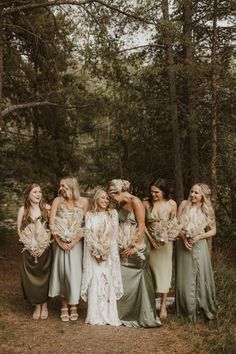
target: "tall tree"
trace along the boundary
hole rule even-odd
[[[185,92],[185,98],[186,106],[185,110],[186,114],[189,134],[190,154],[191,185],[199,181],[199,167],[198,128],[198,124],[196,114],[196,96],[194,90],[196,84],[194,78],[194,65],[195,67],[194,57],[193,26],[192,20],[193,16],[192,12],[193,4],[192,0],[183,0],[183,40],[184,52]]]
[[[174,60],[172,39],[173,33],[172,35],[169,16],[169,5],[168,0],[162,0],[163,24],[163,34],[164,42],[166,50],[167,70],[169,85],[170,112],[172,127],[173,148],[174,154],[174,167],[175,179],[176,195],[176,199],[178,203],[184,199],[183,176],[182,167],[181,146],[179,128],[178,111],[177,102],[176,75],[174,65]]]

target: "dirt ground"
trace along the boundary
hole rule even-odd
[[[49,304],[49,319],[36,321],[31,318],[32,309],[23,298],[20,285],[20,271],[19,267],[20,257],[20,247],[17,243],[16,232],[1,231],[0,238],[0,354],[12,354],[16,353],[25,354],[31,353],[36,354],[52,353],[61,354],[74,354],[78,353],[89,354],[111,353],[130,354],[147,354],[158,353],[162,354],[187,353],[209,353],[203,349],[205,338],[210,334],[209,325],[201,322],[193,326],[176,317],[173,309],[162,327],[150,329],[136,329],[123,327],[99,326],[86,325],[84,322],[86,314],[86,304],[81,302],[79,306],[80,316],[79,320],[75,322],[61,323],[59,316],[59,303],[57,299],[51,300]]]

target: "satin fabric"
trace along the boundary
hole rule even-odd
[[[181,240],[177,240],[176,275],[176,306],[177,312],[183,315],[193,321],[195,321],[198,312],[203,312],[208,319],[212,319],[216,313],[217,308],[216,304],[215,287],[212,268],[206,238],[197,242],[193,247],[192,251],[187,250]]]
[[[121,271],[123,283],[124,293],[123,297],[118,302],[118,312],[121,323],[129,327],[157,327],[162,324],[156,314],[155,299],[153,281],[149,265],[149,255],[148,251],[149,247],[145,247],[127,259],[121,257]],[[133,223],[136,223],[135,217],[133,213],[126,210],[119,210],[119,219],[121,223],[127,220]],[[148,244],[145,236],[145,243]]]
[[[56,242],[53,243],[53,259],[49,290],[49,296],[52,297],[60,296],[66,298],[70,305],[75,305],[79,303],[81,288],[82,277],[83,245],[81,240],[68,252],[66,252],[60,248]],[[78,216],[80,219],[83,212],[80,207],[73,209],[61,210],[60,208],[57,212],[57,216],[64,218],[71,218],[74,213],[78,211]]]
[[[24,296],[32,305],[41,304],[48,301],[49,280],[51,267],[52,257],[51,247],[48,247],[40,257],[38,257],[38,263],[35,263],[34,258],[26,249],[22,254],[21,259],[21,283],[22,289]]]

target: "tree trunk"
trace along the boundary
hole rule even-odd
[[[181,152],[180,141],[179,126],[177,104],[176,77],[174,66],[174,62],[172,44],[171,36],[168,24],[169,24],[169,7],[168,0],[162,0],[162,9],[164,22],[163,31],[167,61],[167,70],[169,85],[170,114],[171,115],[172,129],[173,140],[174,162],[175,183],[176,187],[176,197],[177,203],[180,203],[184,198],[183,177]]]
[[[1,130],[3,125],[2,112],[2,106],[3,94],[2,90],[3,86],[3,20],[2,11],[0,8],[0,130]]]
[[[212,195],[213,205],[216,206],[217,192],[217,127],[218,115],[217,98],[218,94],[217,89],[217,67],[216,69],[217,63],[217,0],[214,0],[213,17],[212,39],[211,62],[211,79],[212,101],[212,111],[211,134],[211,144],[212,144],[211,148],[212,152],[211,165],[211,183]],[[212,250],[212,238],[209,238],[208,241],[210,255]]]
[[[183,13],[184,19],[183,28],[184,50],[185,77],[186,109],[186,115],[188,124],[190,147],[190,157],[191,183],[192,185],[197,182],[199,182],[199,165],[198,142],[198,127],[196,117],[195,103],[196,99],[194,91],[194,81],[193,68],[194,60],[193,49],[192,26],[192,0],[186,0],[183,4]]]

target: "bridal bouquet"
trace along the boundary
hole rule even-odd
[[[185,233],[186,238],[193,241],[193,239],[194,241],[197,234],[202,233],[204,226],[203,224],[199,222],[197,223],[192,221],[190,217],[189,219],[186,215],[182,218],[181,223],[182,221],[182,229]]]
[[[69,243],[76,237],[78,233],[82,233],[80,234],[83,235],[83,229],[81,226],[81,222],[78,217],[78,213],[73,216],[74,217],[68,218],[55,217],[55,221],[51,228],[52,234],[57,235],[61,238],[60,239],[67,243]]]
[[[176,239],[180,232],[183,227],[183,225],[178,221],[176,217],[173,218],[168,220],[163,220],[161,219],[155,222],[155,230],[153,234],[152,235],[154,239],[158,244],[163,245],[168,243],[168,241],[173,241]]]
[[[111,238],[112,240],[111,233],[112,231],[110,226],[104,221],[97,229],[93,231],[89,229],[85,229],[85,241],[91,253],[96,259],[100,259],[104,261],[107,260],[111,250]]]
[[[20,240],[24,245],[24,249],[23,247],[22,252],[26,250],[27,250],[32,254],[36,252],[44,251],[50,244],[51,242],[51,235],[50,230],[46,228],[46,222],[42,223],[40,219],[37,219],[35,222],[28,225],[24,229],[21,234]],[[35,256],[35,263],[38,263],[37,256]]]
[[[183,226],[182,229],[185,233],[185,237],[190,240],[194,241],[196,236],[201,233],[207,225],[206,219],[205,221],[204,219],[198,217],[196,213],[195,214],[187,213],[183,213],[181,217],[181,222]]]
[[[137,244],[138,238],[138,228],[136,224],[132,224],[131,222],[127,221],[121,223],[119,227],[118,244],[120,251],[123,251],[129,248],[135,247],[137,248],[139,256],[143,259],[144,255],[138,251],[140,250],[145,248],[145,244],[144,243],[140,244]]]

